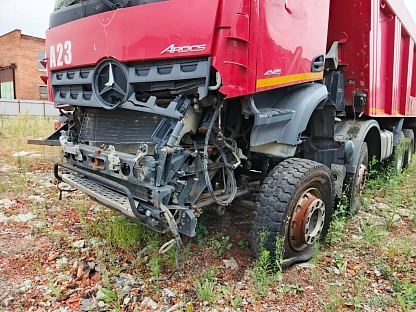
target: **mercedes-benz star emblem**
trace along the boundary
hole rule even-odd
[[[112,66],[110,62],[109,67],[109,81],[104,85],[107,87],[112,88],[114,84],[114,77],[112,69]]]
[[[106,109],[113,109],[126,102],[128,96],[130,96],[132,87],[128,82],[128,72],[126,66],[113,59],[107,59],[98,64],[94,74],[94,79],[93,90],[99,105]]]

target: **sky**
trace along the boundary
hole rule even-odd
[[[54,0],[0,0],[0,36],[15,29],[21,29],[23,34],[44,38],[46,29],[48,28],[49,19],[49,15],[53,10]],[[415,21],[416,19],[416,0],[404,0],[410,11]]]
[[[0,0],[0,36],[15,29],[21,29],[23,34],[29,35],[37,37],[45,38],[45,32],[48,27],[50,13],[53,12],[54,6],[54,0]]]

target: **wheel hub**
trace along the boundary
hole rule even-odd
[[[293,249],[300,251],[304,249],[309,245],[313,245],[321,233],[324,226],[325,214],[325,203],[320,199],[321,195],[317,189],[309,189],[304,192],[295,206],[290,223],[290,229],[289,233],[290,237],[290,243]]]
[[[400,174],[402,172],[403,164],[403,157],[399,157],[397,160],[396,169],[397,174]]]
[[[360,166],[358,178],[357,183],[357,193],[360,195],[362,195],[363,189],[364,191],[365,184],[367,177],[368,171],[366,166],[362,164]]]

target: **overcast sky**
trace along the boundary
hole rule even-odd
[[[21,29],[24,34],[45,38],[45,31],[48,27],[49,15],[53,10],[54,0],[0,0],[0,36],[15,29]],[[416,20],[416,0],[405,0],[414,19]]]

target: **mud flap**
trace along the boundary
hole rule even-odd
[[[325,85],[310,83],[289,88],[270,90],[253,95],[250,105],[255,117],[254,127],[251,136],[251,146],[258,147],[272,142],[288,146],[296,146],[299,142],[299,134],[305,131],[307,125],[315,109],[322,109],[328,97],[328,92]],[[283,156],[288,157],[288,155]]]

